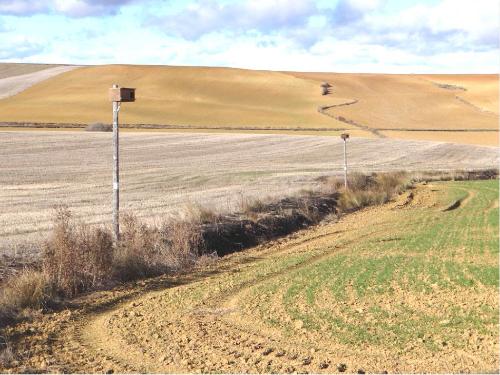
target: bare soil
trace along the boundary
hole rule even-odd
[[[121,133],[121,205],[123,212],[131,212],[154,223],[169,214],[180,215],[188,205],[198,204],[223,212],[235,211],[244,202],[256,198],[280,198],[315,186],[315,178],[342,173],[343,167],[343,148],[341,139],[329,137],[227,134]],[[0,132],[0,157],[2,161],[0,180],[0,249],[3,254],[37,251],[30,246],[44,239],[50,227],[55,205],[66,204],[78,218],[95,224],[108,224],[111,216],[111,168],[112,154],[110,134],[82,132],[7,132]],[[348,145],[350,171],[433,170],[473,169],[496,167],[499,159],[497,148],[426,142],[352,138]]]
[[[457,342],[446,342],[441,333],[429,329],[424,337],[414,336],[409,344],[403,347],[394,347],[390,339],[376,345],[345,344],[341,336],[330,336],[328,327],[311,329],[309,322],[295,318],[292,307],[305,311],[311,308],[326,308],[355,325],[368,323],[377,318],[373,306],[385,309],[389,315],[382,323],[387,324],[409,309],[416,312],[412,319],[418,324],[418,317],[429,314],[440,322],[428,322],[445,328],[450,323],[445,312],[461,309],[482,309],[497,304],[497,288],[479,285],[475,288],[440,288],[436,285],[430,292],[410,292],[404,284],[394,283],[390,294],[378,294],[376,299],[356,297],[353,285],[347,287],[347,299],[340,302],[329,293],[317,295],[313,305],[299,299],[289,306],[285,295],[305,270],[310,279],[318,275],[306,270],[320,270],[322,262],[343,254],[351,254],[359,242],[367,241],[373,244],[381,238],[389,238],[398,232],[397,224],[403,218],[411,218],[415,212],[443,215],[443,185],[425,185],[413,191],[414,199],[407,205],[408,195],[383,206],[369,208],[344,217],[338,223],[329,223],[247,251],[230,255],[218,262],[194,269],[188,276],[163,277],[107,292],[101,292],[76,300],[70,309],[10,328],[6,333],[18,358],[7,371],[89,372],[250,373],[321,373],[366,371],[375,373],[448,372],[494,372],[498,370],[498,344],[497,329],[482,331],[469,322],[465,330],[459,326]],[[429,347],[428,343],[439,343],[439,351]],[[368,256],[374,256],[372,245]],[[485,257],[494,261],[494,254]],[[344,311],[355,311],[350,316]]]

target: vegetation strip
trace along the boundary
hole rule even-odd
[[[303,131],[315,131],[319,132],[332,131],[344,131],[350,129],[344,128],[316,128],[289,127],[263,126],[251,126],[247,127],[235,126],[219,126],[177,125],[141,124],[120,124],[120,128],[131,129],[170,129],[175,130],[179,129],[194,130],[220,130],[243,131],[256,131],[260,130],[300,132]],[[13,122],[0,122],[0,130],[2,127],[11,128],[57,128],[80,129],[85,129],[94,126],[94,124],[77,123],[61,123]],[[106,126],[111,124],[97,123],[100,125]]]
[[[409,182],[406,173],[383,173],[370,176],[353,175],[350,180],[350,190],[342,192],[343,182],[336,179],[323,179],[320,190],[272,202],[257,201],[245,204],[241,212],[231,215],[221,215],[201,207],[194,207],[188,219],[169,219],[159,227],[146,225],[133,216],[125,216],[122,221],[122,238],[117,247],[113,246],[109,228],[91,226],[84,223],[75,222],[69,210],[64,207],[59,208],[56,214],[53,232],[45,243],[42,263],[37,270],[30,269],[6,281],[1,297],[0,322],[6,324],[17,316],[25,308],[51,308],[60,297],[72,297],[85,291],[98,288],[121,281],[126,281],[189,269],[196,259],[207,254],[225,255],[231,252],[238,251],[317,223],[327,215],[354,210],[372,204],[382,203],[388,200]]]

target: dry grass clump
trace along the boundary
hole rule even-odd
[[[329,188],[341,192],[338,203],[339,212],[349,212],[371,205],[387,203],[391,198],[405,190],[411,183],[411,177],[405,172],[392,172],[390,173],[374,173],[370,175],[355,173],[348,176],[348,188],[345,189],[343,179],[339,178],[330,179],[325,182]]]
[[[187,219],[184,220],[186,221],[204,223],[210,223],[217,222],[221,218],[221,214],[214,209],[207,207],[201,205],[197,203],[190,203],[185,206],[185,211],[187,215]]]
[[[165,223],[161,227],[149,226],[141,222],[135,217],[127,214],[122,221],[122,229],[120,242],[115,251],[113,262],[113,274],[115,279],[125,281],[177,271],[193,264],[196,258],[201,252],[203,242],[198,219],[173,219]]]
[[[269,205],[271,202],[271,198],[262,199],[256,198],[252,198],[241,196],[237,206],[239,215],[244,217],[252,221],[257,221],[262,213],[264,213],[269,210]]]
[[[87,131],[104,132],[111,132],[113,129],[111,124],[107,124],[96,122],[98,123],[92,123],[86,126],[85,130]]]
[[[4,345],[0,345],[0,366],[6,367],[16,360],[16,357],[10,346],[6,343],[3,344]]]
[[[55,225],[50,237],[44,245],[43,262],[43,269],[56,288],[66,296],[73,296],[81,292],[102,284],[108,277],[113,257],[113,244],[111,235],[108,230],[83,224],[75,224],[69,210],[63,207],[56,210]]]
[[[117,279],[123,281],[132,280],[156,274],[159,272],[158,259],[158,254],[162,250],[158,246],[160,242],[160,234],[156,228],[152,228],[145,224],[139,222],[135,216],[129,215],[125,215],[121,222],[121,236],[119,244],[115,250],[112,268],[113,268],[113,276]]]
[[[9,306],[13,309],[31,308],[40,309],[46,307],[52,300],[54,296],[54,291],[47,275],[43,272],[31,269],[27,269],[10,278],[2,289],[2,294],[0,298],[3,306]]]
[[[0,328],[16,320],[24,309],[45,309],[53,305],[57,298],[56,291],[53,287],[48,275],[43,272],[31,268],[27,268],[21,272],[12,276],[6,280],[2,287],[0,294]],[[4,354],[0,353],[0,357]]]

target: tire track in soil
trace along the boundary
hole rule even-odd
[[[460,188],[456,187],[457,190],[462,190],[465,194],[465,196],[456,200],[444,210],[444,212],[451,211],[460,208],[464,208],[470,201],[476,197],[476,191],[473,189],[468,189]]]
[[[332,230],[311,236],[307,231],[294,238],[278,241],[279,250],[272,250],[272,255],[291,253],[305,244],[331,237],[340,242],[327,250],[298,263],[265,275],[252,278],[220,293],[216,293],[184,309],[167,310],[172,303],[163,310],[163,316],[170,313],[170,318],[162,320],[161,326],[154,330],[162,333],[140,334],[147,331],[144,325],[136,325],[132,320],[146,318],[145,326],[152,325],[156,317],[145,314],[144,309],[131,316],[125,315],[123,305],[82,321],[75,338],[85,349],[95,353],[91,358],[106,353],[105,362],[99,366],[129,371],[150,372],[191,372],[195,370],[223,372],[233,372],[237,369],[246,372],[257,372],[328,371],[332,371],[329,361],[333,358],[341,359],[352,357],[352,353],[341,348],[320,351],[311,343],[304,343],[299,347],[289,343],[277,330],[273,331],[267,327],[261,327],[254,321],[248,322],[252,317],[242,315],[238,308],[238,298],[251,288],[311,265],[346,249],[355,241],[386,232],[386,227],[363,234],[352,240],[341,242],[336,236],[346,231]],[[166,292],[162,291],[137,300],[136,307],[144,303],[153,311],[157,300]],[[362,211],[372,211],[381,209],[374,207]],[[319,354],[311,355],[311,350]],[[189,332],[188,338],[183,332]],[[314,232],[322,231],[321,227]]]
[[[374,226],[367,228],[358,225],[368,218],[391,212],[396,201],[382,206],[368,208],[343,217],[339,222],[315,227],[254,249],[231,255],[217,263],[201,277],[187,275],[168,282],[182,285],[164,286],[160,289],[148,288],[121,291],[107,292],[108,296],[83,309],[56,331],[49,345],[51,353],[51,368],[68,372],[222,372],[226,373],[243,372],[335,372],[339,363],[348,364],[348,371],[356,372],[358,368],[380,372],[390,368],[397,369],[397,363],[389,363],[384,353],[362,353],[351,348],[306,335],[305,331],[290,335],[260,323],[256,317],[240,310],[239,302],[251,288],[259,288],[267,281],[279,278],[349,249],[353,241],[387,232],[388,221],[379,219]],[[315,242],[322,244],[331,236],[332,240],[323,250],[316,250]],[[292,260],[291,264],[279,264],[280,259]],[[429,186],[423,192],[429,194]],[[308,259],[300,258],[303,253]],[[270,263],[270,269],[263,268]]]

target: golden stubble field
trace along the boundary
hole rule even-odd
[[[455,129],[468,130],[476,130],[483,129],[498,130],[498,96],[499,88],[497,75],[399,75],[365,74],[305,73],[294,73],[298,77],[334,82],[332,94],[357,100],[356,104],[329,109],[329,113],[340,116],[371,128],[402,131],[406,129],[419,130],[451,130]],[[407,132],[405,138],[453,141],[467,143],[466,137],[458,132],[449,134],[442,132]],[[497,136],[498,132],[487,133],[481,131],[479,140],[474,132],[472,143],[498,144]],[[393,132],[385,132],[388,137],[398,137],[401,135]]]
[[[359,136],[384,136],[394,138],[419,139],[488,145],[498,145],[498,77],[494,75],[416,75],[305,73],[262,71],[227,68],[156,66],[109,65],[83,67],[43,81],[14,96],[0,101],[0,121],[75,123],[110,122],[110,105],[107,101],[107,89],[115,82],[125,87],[137,87],[137,103],[124,105],[120,119],[126,124],[153,124],[210,128],[221,127],[243,130],[250,129],[299,130],[303,131],[344,129],[355,130]],[[332,85],[329,95],[320,95],[320,85],[325,80]],[[337,106],[326,110],[327,115],[317,112],[319,107]],[[464,135],[455,129],[473,131]],[[438,132],[427,131],[437,129],[443,130]],[[420,131],[404,132],[409,129]]]
[[[342,102],[342,99],[326,99],[319,94],[319,84],[313,80],[299,79],[289,75],[277,72],[222,68],[146,66],[117,65],[85,67],[47,80],[16,96],[0,102],[0,118],[5,121],[23,121],[81,123],[110,120],[110,105],[107,98],[108,88],[115,82],[124,87],[137,87],[137,102],[123,107],[121,118],[124,123],[136,123],[178,125],[228,126],[287,127],[342,127],[346,126],[317,113],[317,105]]]
[[[341,138],[334,137],[234,134],[123,132],[121,136],[121,205],[124,212],[130,212],[150,221],[159,220],[169,214],[177,214],[189,205],[198,204],[221,211],[233,211],[246,200],[255,197],[282,197],[313,186],[317,177],[342,173],[343,149]],[[75,213],[76,217],[90,223],[101,224],[109,223],[111,210],[111,178],[112,158],[111,133],[95,133],[71,131],[0,131],[0,157],[2,161],[0,168],[0,245],[4,253],[22,249],[23,245],[44,239],[51,226],[51,219],[56,205],[65,204]],[[350,170],[359,172],[401,170],[428,170],[496,167],[499,160],[497,148],[387,139],[351,138],[348,148]]]

